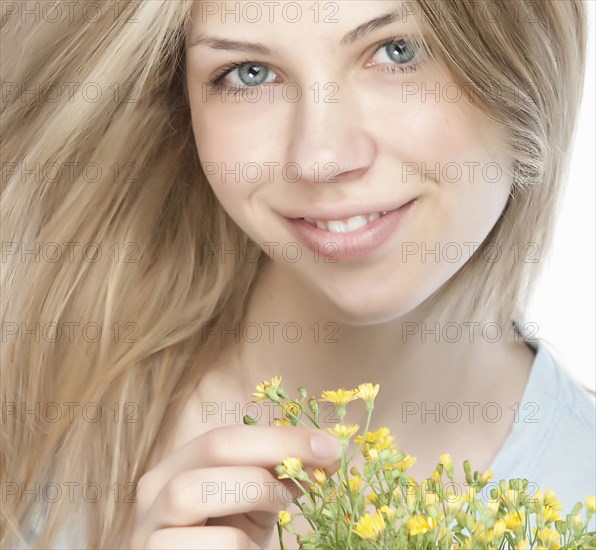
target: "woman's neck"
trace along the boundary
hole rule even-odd
[[[379,383],[381,387],[376,408],[378,418],[384,408],[394,413],[395,402],[459,402],[502,399],[505,408],[509,401],[521,396],[533,359],[533,353],[511,326],[501,326],[490,318],[474,321],[453,315],[439,317],[427,303],[404,316],[382,324],[357,325],[340,322],[324,310],[325,304],[306,293],[304,287],[271,265],[261,272],[251,294],[244,319],[239,326],[215,328],[230,344],[234,379],[248,399],[257,383],[280,375],[285,390],[296,396],[298,386],[305,386],[310,395],[320,396],[321,391],[340,388],[350,389],[363,382]]]

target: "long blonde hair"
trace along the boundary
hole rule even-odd
[[[206,322],[233,324],[242,320],[246,302],[263,260],[220,261],[217,254],[205,254],[205,245],[246,247],[250,241],[220,206],[202,173],[194,142],[184,76],[185,42],[193,1],[185,0],[119,1],[114,9],[89,9],[88,3],[49,3],[40,11],[38,2],[27,0],[2,12],[1,80],[3,84],[1,157],[2,277],[2,546],[13,546],[39,519],[38,547],[49,547],[68,526],[80,530],[87,548],[115,547],[123,543],[132,526],[131,489],[172,433],[182,408],[203,375],[197,365],[208,365],[222,349],[219,339],[201,337]],[[482,259],[483,246],[440,292],[453,294],[458,285],[471,291],[479,308],[496,303],[506,319],[522,314],[528,291],[550,242],[551,229],[581,95],[586,49],[586,13],[581,0],[535,2],[511,0],[500,1],[501,17],[481,19],[465,0],[420,0],[415,4],[428,25],[430,46],[458,81],[473,84],[480,109],[505,128],[521,175],[504,212],[487,240],[507,245],[534,241],[540,246],[540,263],[488,263]]]

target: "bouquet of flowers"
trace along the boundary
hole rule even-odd
[[[529,493],[527,479],[502,480],[490,492],[491,499],[484,501],[479,494],[493,478],[492,472],[472,472],[469,460],[463,463],[467,494],[453,492],[454,467],[449,454],[443,454],[432,475],[420,483],[406,473],[417,459],[395,448],[389,429],[384,427],[369,432],[371,416],[380,384],[364,383],[352,390],[323,391],[319,400],[308,396],[305,387],[298,388],[299,398],[290,400],[281,385],[281,377],[275,377],[256,386],[253,402],[270,401],[280,406],[283,418],[276,418],[269,424],[297,426],[306,418],[319,430],[319,401],[332,402],[337,408],[339,423],[327,430],[340,439],[343,449],[339,469],[331,478],[320,468],[313,468],[314,479],[309,478],[299,457],[287,457],[275,468],[279,479],[290,479],[300,490],[301,496],[291,499],[313,530],[298,536],[292,524],[293,516],[285,510],[280,512],[277,525],[280,547],[284,549],[283,536],[286,532],[296,537],[302,550],[386,549],[541,549],[596,548],[596,532],[587,530],[596,509],[595,496],[585,496],[585,515],[580,515],[584,504],[579,501],[566,516],[562,516],[562,506],[551,489]],[[358,424],[344,424],[347,403],[362,400],[368,412],[365,430],[360,434]],[[355,455],[347,456],[352,438],[365,460],[363,471],[349,465]],[[256,424],[255,420],[246,414],[244,424]]]

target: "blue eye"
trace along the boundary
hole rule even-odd
[[[237,67],[238,78],[241,82],[242,85],[249,86],[257,86],[263,84],[267,79],[267,77],[271,71],[264,65],[253,63],[249,64],[244,64]]]
[[[265,83],[270,76],[277,76],[267,65],[250,61],[244,61],[236,63],[232,63],[210,81],[216,92],[221,92],[224,88],[229,88],[230,93],[237,93],[241,90],[253,87],[257,87]],[[231,78],[236,72],[237,78]]]
[[[385,46],[385,50],[388,56],[397,63],[402,64],[411,62],[416,56],[416,52],[414,47],[403,39],[401,39],[390,43]]]
[[[414,60],[418,54],[418,47],[414,44],[402,38],[383,43],[383,45],[376,51],[384,54],[385,59],[377,61],[374,63],[385,63],[401,65],[406,65]]]
[[[239,62],[234,62],[223,68],[221,72],[211,79],[210,83],[216,93],[226,92],[232,94],[243,93],[251,88],[256,88],[268,82],[273,84],[278,75],[267,65],[250,60],[244,60]],[[390,66],[395,73],[396,68],[403,73],[416,71],[421,60],[416,60],[419,55],[419,47],[417,43],[401,38],[394,37],[380,44],[375,52],[383,52],[385,59],[371,62],[372,66],[381,64]]]

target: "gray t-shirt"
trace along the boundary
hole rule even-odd
[[[489,468],[494,474],[493,483],[501,479],[524,478],[532,482],[532,493],[539,489],[544,492],[549,488],[554,491],[563,508],[560,513],[564,517],[579,500],[585,505],[580,514],[584,516],[586,495],[596,495],[596,401],[593,395],[569,372],[555,359],[555,354],[544,341],[540,340],[536,343],[527,342],[536,352],[530,375],[519,406],[518,418],[505,442]]]

